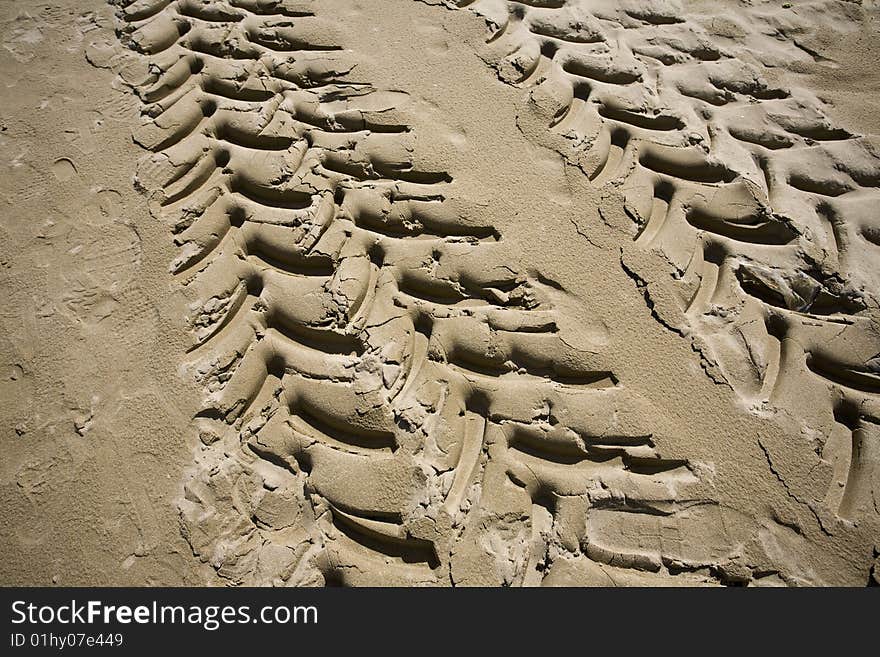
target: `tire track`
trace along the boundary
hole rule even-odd
[[[758,413],[774,407],[797,417],[809,397],[809,422],[829,436],[842,399],[870,423],[880,417],[878,303],[880,272],[876,266],[878,181],[880,177],[880,158],[868,140],[833,124],[820,100],[805,89],[780,83],[779,69],[799,61],[814,61],[816,55],[791,36],[846,8],[835,2],[802,3],[783,21],[759,6],[742,7],[738,16],[690,13],[681,3],[655,0],[625,2],[572,0],[523,2],[501,0],[445,3],[471,10],[485,19],[489,32],[483,57],[504,82],[527,90],[530,115],[547,130],[531,135],[581,169],[594,185],[619,191],[634,225],[634,242],[641,249],[661,251],[671,265],[669,285],[678,292],[685,325],[676,327],[683,335],[694,334],[695,348],[713,366],[713,380],[727,383]],[[715,31],[715,18],[727,27]]]
[[[147,78],[130,86],[143,102],[143,121],[134,139],[151,153],[142,162],[135,182],[150,193],[152,212],[167,223],[180,252],[169,269],[194,300],[188,320],[193,340],[184,365],[206,387],[205,405],[195,418],[202,446],[180,501],[182,531],[197,555],[231,583],[453,585],[474,568],[506,584],[539,583],[541,562],[530,557],[556,546],[578,554],[588,528],[562,539],[563,523],[544,524],[516,509],[549,509],[551,519],[573,504],[597,505],[628,523],[635,510],[661,514],[669,525],[689,524],[687,508],[695,498],[710,505],[710,492],[687,462],[660,459],[643,419],[660,416],[624,388],[602,356],[573,348],[560,338],[556,320],[566,296],[512,262],[502,235],[457,200],[454,177],[423,165],[406,110],[407,94],[379,89],[357,75],[357,54],[345,48],[331,17],[322,16],[318,3],[269,0],[140,0],[119,3],[120,39],[148,62]],[[687,557],[635,556],[610,540],[600,552],[605,563],[624,550],[630,563],[675,578],[671,565]],[[610,522],[588,539],[598,546]],[[726,536],[719,553],[734,548]],[[575,459],[553,459],[560,450]],[[489,545],[479,556],[470,548]]]

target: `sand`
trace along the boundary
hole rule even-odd
[[[874,2],[508,0],[138,0],[0,4],[0,166],[3,371],[0,578],[3,584],[511,586],[862,586],[880,579],[880,244],[876,45],[879,11]]]

